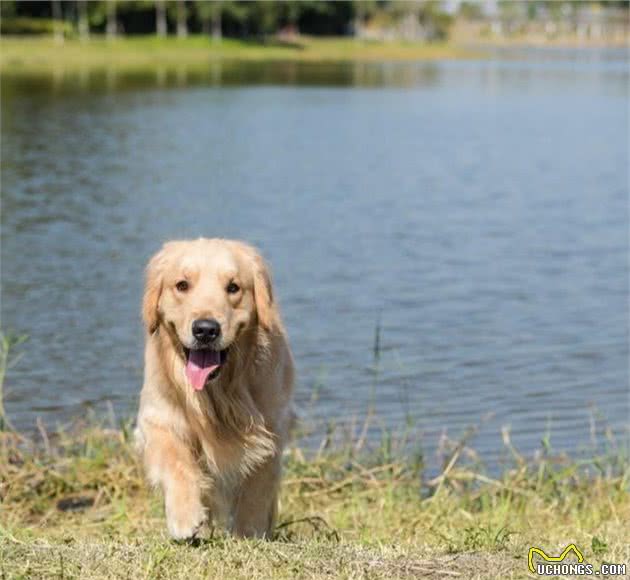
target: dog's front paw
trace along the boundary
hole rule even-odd
[[[192,502],[184,500],[182,501],[175,500],[173,501],[167,501],[166,506],[167,528],[172,538],[179,541],[193,539],[197,536],[201,528],[207,519],[205,511],[199,501]]]

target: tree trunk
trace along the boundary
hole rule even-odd
[[[167,36],[167,23],[165,3],[164,0],[157,0],[155,4],[156,14],[156,34],[161,37]]]
[[[220,43],[222,39],[222,8],[220,0],[216,0],[213,2],[212,21],[212,38],[215,43]]]
[[[354,21],[353,22],[354,36],[355,40],[362,38],[363,34],[363,28],[365,16],[365,12],[363,2],[360,0],[354,3],[355,9]]]
[[[427,36],[427,27],[420,26],[420,15],[421,7],[417,0],[411,0],[407,5],[408,9],[407,13],[408,27],[405,34],[402,37],[409,41],[416,41],[420,35],[420,33],[424,28],[424,36],[423,40],[426,41],[430,39]]]
[[[80,37],[82,41],[86,41],[89,37],[89,25],[87,11],[87,5],[86,0],[78,0],[78,28]]]
[[[116,7],[116,0],[106,0],[107,10],[107,18],[106,33],[108,38],[115,38],[117,30]]]
[[[63,35],[63,19],[60,0],[52,0],[52,14],[54,22],[54,35],[55,41],[62,44],[64,40]]]
[[[178,0],[177,11],[177,36],[181,38],[187,37],[188,33],[187,21],[186,6],[185,0]]]

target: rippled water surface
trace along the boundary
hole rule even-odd
[[[372,397],[379,417],[391,427],[414,423],[427,450],[434,449],[443,430],[455,438],[469,425],[482,423],[473,445],[483,454],[494,455],[501,447],[500,426],[510,424],[516,445],[531,452],[549,429],[553,446],[573,451],[590,443],[590,417],[622,434],[628,423],[628,63],[621,54],[571,52],[550,58],[545,52],[518,59],[506,54],[484,62],[345,65],[214,65],[203,71],[150,71],[129,77],[111,72],[43,77],[5,76],[2,80],[2,327],[30,336],[7,380],[7,407],[15,425],[28,430],[39,416],[52,425],[110,401],[121,416],[135,412],[142,373],[142,332],[139,315],[143,264],[165,239],[203,235],[244,238],[260,246],[274,267],[276,286],[299,369],[298,401],[310,416],[342,422],[363,416]],[[374,372],[374,340],[379,319],[381,324],[379,372]]]

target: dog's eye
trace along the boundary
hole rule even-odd
[[[235,293],[239,292],[240,288],[236,283],[232,282],[230,283],[229,283],[226,289],[227,292],[231,294],[235,294]]]
[[[189,289],[189,285],[187,281],[186,280],[182,280],[178,282],[177,282],[175,286],[178,291],[181,292],[185,292]]]

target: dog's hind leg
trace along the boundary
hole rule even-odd
[[[279,454],[275,454],[248,476],[241,485],[236,501],[233,517],[233,533],[238,536],[247,537],[258,537],[271,538],[276,522],[279,486],[281,473],[281,460]]]

